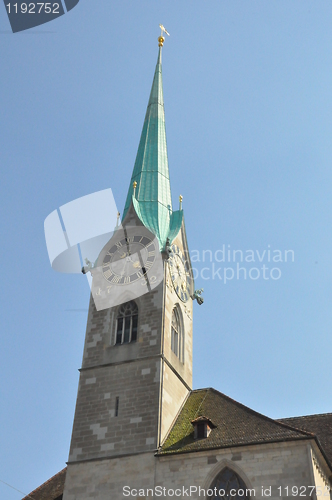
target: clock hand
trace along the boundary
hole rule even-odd
[[[184,291],[185,289],[186,291],[187,285],[186,281],[182,281],[181,286],[181,287]]]
[[[126,267],[128,262],[127,259],[124,261],[124,264],[121,274],[122,277],[125,273]]]
[[[178,276],[175,281],[177,282],[175,283],[179,286],[181,286],[181,283],[182,281],[180,276]]]
[[[127,256],[127,261],[129,261],[133,263],[132,256],[129,252]]]
[[[132,256],[133,255],[128,254],[127,258],[127,262],[131,262],[133,266],[134,267],[136,268],[141,267],[139,261],[133,261]]]

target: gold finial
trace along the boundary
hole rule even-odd
[[[137,183],[135,180],[133,183],[133,195],[135,198],[136,192]]]
[[[182,207],[182,203],[183,197],[181,194],[179,197],[179,202],[180,206],[179,208],[181,211]]]
[[[118,227],[119,226],[120,212],[117,212],[117,220],[116,227]]]
[[[162,24],[159,25],[159,26],[161,29],[161,34],[159,38],[158,37],[159,47],[163,47],[163,42],[164,44],[165,39],[163,35],[163,33],[167,34],[169,37],[170,35],[167,30],[166,30]]]

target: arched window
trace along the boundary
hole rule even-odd
[[[137,305],[133,300],[122,305],[119,310],[116,323],[116,344],[121,344],[133,342],[137,340],[138,311]]]
[[[235,500],[241,500],[250,498],[250,492],[247,493],[247,488],[244,482],[239,475],[232,470],[230,468],[226,467],[219,473],[215,479],[210,487],[210,490],[213,490],[213,494],[207,497],[210,499],[215,500],[228,500],[231,498]],[[216,491],[217,495],[214,495]],[[230,493],[232,489],[232,494]]]
[[[173,309],[172,313],[171,334],[171,348],[175,355],[183,362],[184,347],[183,330],[181,317],[181,313],[180,309],[177,304]]]

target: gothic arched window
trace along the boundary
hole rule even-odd
[[[181,313],[180,309],[178,305],[173,308],[172,314],[171,333],[171,348],[175,355],[183,362],[184,344],[183,334],[183,330],[181,318]]]
[[[231,499],[237,500],[250,499],[250,492],[247,488],[244,482],[239,475],[235,473],[232,469],[226,467],[219,473],[215,479],[210,487],[210,490],[213,490],[213,494],[208,496],[209,499],[216,500],[227,500]]]
[[[137,339],[138,312],[138,307],[134,301],[130,301],[122,305],[119,310],[116,322],[116,337],[115,344],[122,344],[131,342],[135,342]]]

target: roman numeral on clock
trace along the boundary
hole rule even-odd
[[[118,283],[121,279],[121,277],[116,275],[115,274],[111,281],[113,283]]]
[[[108,269],[108,270],[104,272],[104,276],[107,280],[112,274],[112,270]]]

